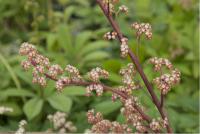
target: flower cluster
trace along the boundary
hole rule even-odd
[[[152,28],[150,24],[148,23],[141,23],[141,24],[136,22],[132,24],[131,27],[136,30],[137,30],[136,33],[137,37],[140,38],[140,36],[144,33],[147,39],[152,39]]]
[[[160,130],[162,128],[160,124],[160,122],[159,122],[154,119],[153,119],[151,123],[150,124],[150,128],[153,130]]]
[[[119,11],[124,13],[128,14],[128,7],[124,5],[123,5],[119,7]]]
[[[121,53],[121,57],[123,58],[127,57],[129,49],[128,44],[128,39],[126,38],[122,38],[121,41],[120,49]]]
[[[99,82],[101,77],[107,79],[109,77],[109,73],[105,70],[98,67],[93,69],[89,72],[88,73],[89,79],[94,82],[95,83],[93,83],[86,87],[87,96],[91,96],[92,92],[92,91],[96,91],[97,95],[100,96],[103,94],[103,86],[100,84],[97,83]]]
[[[109,77],[109,73],[105,70],[98,67],[93,69],[92,69],[88,74],[90,80],[94,82],[99,82],[100,77],[107,79]]]
[[[166,126],[168,123],[168,121],[166,117],[164,120],[160,118],[157,119],[153,119],[150,124],[151,125],[149,125],[152,130],[157,131],[161,130],[162,128],[166,128]]]
[[[13,112],[13,109],[9,107],[1,106],[0,107],[0,115],[1,115],[8,112]]]
[[[59,92],[63,90],[64,87],[72,83],[76,83],[82,81],[82,77],[81,77],[78,69],[71,65],[67,65],[65,69],[66,73],[67,72],[69,76],[70,77],[62,76],[56,81],[56,88]]]
[[[52,78],[57,78],[57,76],[63,74],[63,69],[57,64],[53,65],[51,65],[48,71],[48,75]]]
[[[71,80],[69,77],[63,77],[59,78],[56,82],[56,87],[57,91],[61,92],[66,85],[70,84]]]
[[[40,65],[36,65],[33,69],[32,76],[33,74],[33,80],[32,81],[33,83],[37,83],[44,87],[45,85],[46,87],[46,82],[47,84],[46,79],[43,75],[45,71],[44,67]]]
[[[22,65],[23,69],[27,71],[29,68],[30,70],[31,64],[29,61],[25,60],[21,62],[21,67]]]
[[[171,70],[172,68],[173,70],[173,66],[171,62],[167,59],[163,58],[153,57],[154,58],[150,58],[149,61],[149,62],[154,65],[154,70],[157,71],[161,71],[162,67],[165,66],[169,69]]]
[[[164,74],[159,77],[155,78],[153,81],[162,92],[162,94],[167,94],[169,92],[173,85],[177,84],[178,82],[179,84],[181,74],[179,70],[175,69],[171,71],[171,74]]]
[[[97,96],[101,96],[103,93],[103,86],[100,84],[92,84],[86,87],[86,96],[91,96],[92,92],[92,91],[96,91]]]
[[[143,133],[147,131],[147,128],[143,125],[142,120],[143,122],[143,119],[136,109],[135,110],[135,106],[140,107],[140,102],[139,104],[138,99],[137,97],[133,97],[133,96],[123,101],[123,103],[124,107],[122,108],[121,109],[121,113],[125,116],[127,123],[135,127],[135,128],[138,132]]]
[[[61,133],[72,132],[76,132],[77,128],[75,127],[71,121],[66,121],[67,116],[66,113],[61,112],[57,112],[53,115],[48,115],[48,119],[51,120],[49,121],[53,123],[53,128],[54,126],[55,131],[59,131]]]
[[[82,81],[82,76],[81,78],[79,70],[75,67],[71,65],[67,65],[65,69],[65,71],[67,71],[68,72],[72,82],[78,82]]]
[[[14,133],[16,134],[25,134],[26,133],[25,130],[25,125],[28,123],[24,120],[23,120],[21,121],[20,121],[19,125],[19,129]]]
[[[121,124],[117,122],[116,121],[112,122],[108,120],[103,119],[103,117],[101,113],[99,112],[95,113],[97,114],[95,116],[94,110],[89,110],[87,114],[88,122],[93,125],[91,129],[91,132],[94,133],[110,133],[108,132],[115,133],[131,133],[132,131],[133,130],[126,125],[125,124]]]
[[[35,46],[32,45],[26,42],[22,44],[20,48],[19,53],[21,55],[29,55],[31,52],[31,54],[34,53],[32,52],[37,53]],[[37,54],[33,54],[35,55]]]
[[[30,69],[31,66],[35,67],[33,69],[33,83],[37,83],[41,85],[42,86],[46,86],[46,80],[44,76],[43,75],[45,72],[45,70],[51,69],[49,61],[49,59],[39,54],[36,49],[33,45],[26,42],[22,44],[19,50],[20,55],[25,55],[29,58],[26,60],[21,62],[22,67],[26,70]]]
[[[122,81],[125,87],[129,88],[130,89],[135,89],[135,85],[136,86],[133,80],[134,75],[136,74],[136,70],[134,69],[134,65],[131,63],[129,63],[126,67],[121,69],[120,72],[121,77],[122,75]]]
[[[39,54],[33,45],[28,43],[23,43],[20,48],[19,52],[21,55],[25,55],[29,57],[28,58],[26,61],[24,61],[21,63],[22,67],[26,70],[30,69],[31,65],[33,68],[33,73],[32,71],[33,77],[33,83],[37,83],[41,85],[42,86],[46,86],[47,83],[46,78],[50,78],[56,81],[56,89],[61,92],[64,87],[72,82],[78,82],[82,81],[82,77],[81,77],[78,69],[70,65],[67,65],[64,71],[58,64],[50,65],[49,59]],[[58,77],[64,73],[65,70],[68,73],[69,77],[67,77],[61,76],[60,78]]]
[[[107,40],[113,40],[117,38],[117,34],[114,30],[113,32],[108,32],[104,34],[104,39]]]
[[[132,92],[133,90],[138,88],[140,86],[136,84],[135,83],[133,80],[134,75],[136,74],[136,69],[135,71],[134,66],[132,63],[128,63],[130,64],[127,64],[127,66],[121,69],[120,70],[119,74],[122,76],[122,80],[123,86],[118,86],[116,89],[116,90],[121,92],[122,93],[123,93],[128,96],[132,95]],[[115,93],[113,93],[112,96],[112,101],[114,101],[118,98],[120,98],[122,100],[124,99],[119,95],[118,95]]]
[[[154,69],[155,71],[159,71],[161,72],[161,76],[160,77],[156,77],[153,81],[153,82],[158,88],[159,89],[161,90],[162,94],[167,94],[169,92],[173,85],[177,84],[178,82],[179,84],[181,74],[179,70],[173,67],[172,63],[167,59],[154,57],[154,58],[149,59],[149,62],[154,65]],[[163,74],[163,70],[161,69],[165,66],[168,70],[169,68],[170,74],[167,73]]]

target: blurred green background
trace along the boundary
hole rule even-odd
[[[56,111],[63,111],[69,113],[69,118],[77,127],[79,132],[83,132],[91,126],[87,123],[86,114],[87,110],[93,108],[103,113],[105,118],[112,120],[117,120],[120,122],[124,122],[123,116],[119,113],[121,104],[118,102],[112,103],[108,92],[103,97],[91,97],[89,98],[84,96],[84,88],[80,87],[67,87],[62,94],[56,94],[55,89],[54,82],[48,82],[48,86],[44,89],[39,86],[32,84],[32,79],[31,72],[24,72],[20,66],[20,61],[25,58],[18,55],[18,50],[22,42],[27,41],[35,44],[41,53],[50,58],[53,63],[58,63],[63,67],[67,64],[72,64],[80,69],[81,73],[85,73],[93,67],[100,66],[111,72],[110,80],[106,84],[114,86],[120,84],[121,80],[118,74],[119,69],[130,61],[130,59],[122,60],[119,55],[119,45],[117,41],[109,42],[102,39],[103,34],[111,29],[107,21],[103,15],[95,0],[0,0],[0,100],[0,105],[12,107],[15,111],[0,117],[0,131],[15,131],[18,126],[18,122],[22,119],[28,120],[28,126],[27,131],[44,131],[51,126],[45,116]],[[135,21],[140,22],[149,22],[153,28],[153,39],[149,41],[142,39],[139,54],[145,72],[151,81],[156,75],[152,71],[152,67],[147,64],[147,59],[154,56],[167,58],[171,60],[174,65],[181,70],[182,76],[181,84],[173,88],[166,98],[165,106],[168,112],[171,123],[175,132],[199,132],[199,88],[198,84],[199,76],[199,48],[198,41],[199,33],[198,10],[198,0],[121,0],[121,3],[128,6],[129,12],[128,16],[120,15],[117,19],[122,31],[129,39],[133,51],[136,51],[136,39],[134,35],[134,31],[130,30],[130,24]],[[134,91],[146,108],[146,111],[153,117],[158,117],[158,113],[150,100],[146,90]]]

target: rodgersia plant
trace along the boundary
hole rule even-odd
[[[154,66],[154,71],[160,73],[160,76],[155,78],[152,82],[159,89],[160,93],[160,100],[156,95],[152,85],[147,78],[140,64],[137,56],[133,53],[129,47],[128,42],[128,38],[123,35],[116,21],[113,16],[117,17],[118,14],[123,13],[128,14],[128,8],[123,5],[118,8],[118,11],[115,11],[116,3],[118,3],[118,0],[96,0],[108,20],[113,28],[113,32],[108,32],[104,35],[104,39],[111,40],[118,39],[120,43],[121,58],[125,58],[129,56],[132,62],[125,67],[120,70],[120,74],[122,78],[122,82],[119,86],[114,88],[106,85],[101,82],[101,79],[109,79],[109,72],[99,67],[93,69],[87,73],[88,78],[84,79],[77,68],[71,65],[66,65],[65,69],[60,66],[56,64],[51,64],[48,58],[40,54],[32,44],[27,43],[23,43],[19,51],[21,55],[27,56],[27,60],[22,62],[22,67],[26,70],[33,68],[33,83],[37,83],[42,86],[46,86],[48,84],[48,80],[54,80],[56,89],[60,92],[67,86],[71,85],[84,86],[86,87],[86,96],[91,96],[95,91],[97,96],[101,96],[105,92],[107,91],[112,93],[112,101],[120,100],[122,104],[121,112],[127,121],[123,125],[115,121],[114,122],[104,119],[101,113],[97,112],[96,115],[94,110],[89,110],[87,114],[88,121],[92,126],[91,131],[97,133],[106,133],[110,132],[117,133],[131,133],[135,132],[142,133],[157,133],[166,132],[171,133],[173,132],[165,110],[164,109],[164,98],[174,85],[180,81],[180,71],[173,66],[171,62],[167,59],[154,57],[154,58],[149,59],[149,63]],[[140,103],[137,96],[131,95],[138,86],[133,79],[137,73],[140,75],[146,87],[147,91],[150,95],[153,103],[162,117],[155,118],[151,118],[151,115],[147,115],[144,107]],[[134,22],[131,26],[136,32],[136,37],[139,41],[142,35],[146,35],[146,39],[152,39],[152,26],[148,23],[142,23]],[[164,72],[169,71],[166,73]]]

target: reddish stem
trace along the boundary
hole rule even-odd
[[[163,119],[167,118],[167,117],[162,107],[160,107],[160,102],[157,97],[154,91],[153,90],[152,86],[148,80],[140,64],[138,59],[135,55],[131,50],[130,48],[128,52],[128,53],[132,61],[135,65],[135,66],[141,77],[151,97],[153,102],[156,106]],[[107,18],[113,28],[114,31],[117,32],[118,38],[121,43],[121,39],[124,37],[118,25],[111,15],[109,14],[108,13],[108,12],[102,1],[103,0],[96,0],[102,10],[104,14]],[[168,125],[167,124],[167,129],[168,133],[172,133],[172,128]]]
[[[164,104],[164,95],[161,91],[160,97],[161,103],[160,102],[160,107],[163,108]]]

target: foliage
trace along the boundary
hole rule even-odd
[[[126,64],[129,60],[122,62],[118,56],[119,48],[117,42],[109,43],[101,39],[103,34],[109,30],[108,25],[99,8],[96,4],[94,0],[22,0],[11,0],[13,1],[0,0],[0,24],[2,28],[0,30],[0,82],[0,104],[14,108],[14,112],[0,118],[0,131],[16,130],[18,121],[25,118],[29,119],[28,128],[29,131],[42,131],[49,127],[46,118],[47,114],[53,113],[58,110],[74,115],[69,117],[77,127],[79,132],[83,132],[88,126],[86,119],[85,113],[89,108],[94,107],[108,118],[123,121],[119,112],[120,104],[116,103],[113,104],[107,99],[110,94],[106,94],[103,98],[96,98],[88,99],[84,97],[84,89],[81,87],[70,87],[66,88],[63,95],[56,93],[52,81],[45,89],[41,89],[31,83],[31,74],[23,72],[19,65],[21,58],[17,53],[20,43],[24,41],[29,41],[36,44],[41,44],[37,48],[48,56],[51,60],[64,66],[69,63],[76,66],[84,72],[95,66],[102,66],[107,70],[112,72],[111,81],[107,84],[116,84],[120,82],[118,74],[120,67]],[[136,40],[128,26],[133,22],[139,20],[144,22],[148,22],[153,25],[153,38],[150,42],[141,40],[139,51],[140,61],[142,62],[149,79],[151,80],[156,76],[152,73],[151,68],[146,66],[146,59],[153,56],[164,57],[169,58],[182,73],[182,80],[180,86],[175,87],[173,91],[169,93],[166,104],[172,124],[176,132],[199,132],[198,128],[199,106],[199,93],[198,89],[199,71],[198,27],[197,1],[189,0],[168,0],[164,1],[156,0],[134,0],[130,1],[126,0],[122,2],[130,8],[128,17],[119,16],[118,20],[123,32],[131,39],[130,43],[134,52],[136,49]],[[144,104],[149,108],[148,111],[152,115],[156,116],[155,109],[146,96],[146,92],[136,92]]]

